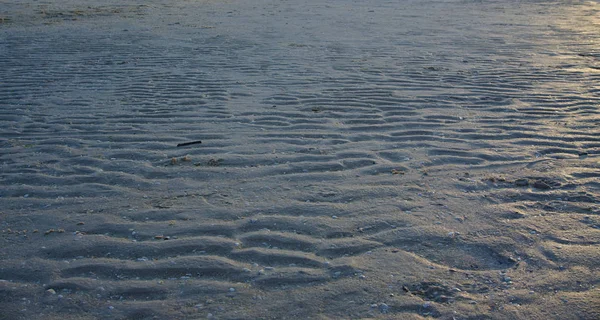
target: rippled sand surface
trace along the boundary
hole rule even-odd
[[[0,2],[0,319],[426,319],[599,319],[600,313],[600,6],[597,1],[224,1],[57,1],[9,0]]]

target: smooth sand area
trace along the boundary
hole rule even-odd
[[[600,3],[596,1],[543,1],[405,0],[401,1],[229,0],[68,1],[1,0],[0,11],[0,319],[600,319]]]

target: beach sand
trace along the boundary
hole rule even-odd
[[[225,1],[115,1],[7,1],[0,1],[0,319],[599,319],[600,311],[600,4],[596,1]]]

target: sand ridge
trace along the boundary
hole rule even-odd
[[[75,1],[55,2],[7,1],[0,10],[0,232],[0,319],[297,319],[422,318],[459,319],[594,319],[599,317],[600,165],[599,57],[598,2],[542,2],[418,1],[388,2],[304,1]]]

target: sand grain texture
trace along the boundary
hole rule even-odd
[[[0,8],[0,319],[427,319],[600,319],[600,203],[600,4],[596,1],[144,1],[2,1]]]

